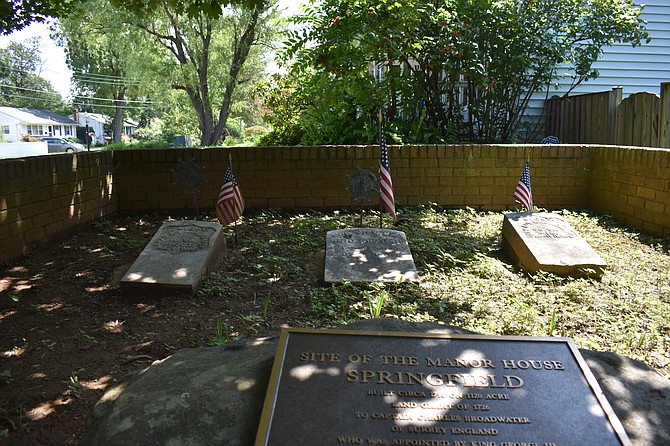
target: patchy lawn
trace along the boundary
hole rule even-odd
[[[421,207],[400,209],[401,222],[394,228],[406,232],[422,283],[360,286],[346,283],[333,286],[322,284],[325,231],[357,226],[358,215],[342,212],[295,214],[272,210],[244,217],[236,226],[227,228],[229,251],[223,267],[205,278],[197,295],[164,294],[160,296],[124,295],[118,288],[118,280],[164,221],[182,216],[152,215],[104,220],[12,264],[1,267],[0,292],[0,445],[76,445],[84,432],[86,414],[108,386],[125,379],[131,373],[182,348],[223,344],[234,338],[278,335],[280,327],[331,327],[358,319],[379,316],[457,325],[485,334],[554,335],[571,337],[579,347],[613,351],[645,362],[670,378],[670,240],[658,239],[619,227],[607,217],[566,211],[561,213],[609,264],[603,280],[565,279],[543,273],[531,277],[518,271],[500,247],[503,214]],[[379,226],[379,215],[371,211],[364,217],[364,226]]]

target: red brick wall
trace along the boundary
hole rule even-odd
[[[212,208],[224,175],[229,153],[232,155],[234,169],[239,179],[248,208],[284,207],[289,208],[331,208],[357,205],[347,187],[347,177],[355,173],[357,167],[377,171],[379,152],[378,147],[360,146],[307,148],[241,148],[196,150],[190,149],[161,151],[153,150],[118,152],[114,157],[119,166],[117,175],[120,211],[193,208],[193,198],[175,183],[172,172],[179,160],[195,159],[203,167],[208,183],[202,186],[198,198],[200,208]],[[457,207],[466,206],[486,210],[516,209],[517,205],[511,197],[526,160],[530,157],[533,191],[538,205],[551,208],[566,207],[586,207],[588,203],[588,174],[590,162],[590,149],[586,147],[476,145],[470,146],[455,145],[451,146],[415,146],[389,147],[389,153],[396,201],[399,206],[432,203]],[[368,205],[377,206],[374,197]]]
[[[592,147],[592,164],[589,187],[591,196],[590,209],[598,213],[610,215],[627,226],[636,228],[651,234],[670,237],[670,149],[651,149],[608,147]]]
[[[5,262],[29,251],[31,247],[86,222],[113,214],[159,210],[178,210],[195,215],[194,199],[175,180],[173,171],[180,161],[193,160],[204,169],[205,182],[197,196],[199,210],[211,210],[221,185],[230,153],[248,209],[273,207],[296,208],[333,208],[357,206],[347,187],[347,178],[359,167],[377,171],[379,148],[368,146],[328,146],[324,147],[220,148],[212,149],[156,149],[82,153],[0,160],[0,262]],[[599,213],[612,215],[627,225],[657,235],[670,238],[670,150],[578,145],[547,146],[533,145],[447,145],[443,146],[390,146],[389,151],[396,201],[399,206],[432,203],[453,207],[470,207],[482,210],[519,209],[511,197],[526,160],[530,160],[533,195],[536,205],[546,209],[569,208],[574,209],[589,208]],[[378,207],[374,196],[368,206]]]
[[[115,196],[113,189],[113,154],[109,151],[96,153],[64,154],[0,160],[0,262],[4,262],[27,252],[34,246],[74,229],[80,224],[117,212]]]

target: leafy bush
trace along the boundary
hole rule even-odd
[[[104,147],[105,150],[123,150],[134,149],[157,148],[170,148],[173,146],[170,142],[163,140],[131,140],[133,141],[126,142],[112,143],[105,146]]]
[[[265,127],[257,125],[249,127],[248,127],[244,130],[245,136],[251,138],[255,138],[265,134],[268,133],[268,129]]]
[[[261,136],[258,140],[257,145],[260,146],[292,146],[299,145],[305,132],[299,124],[292,124],[294,125],[289,125],[279,128],[274,129],[268,133]]]

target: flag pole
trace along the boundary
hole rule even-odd
[[[239,246],[238,245],[238,238],[237,223],[237,219],[235,219],[233,227],[234,239],[235,247]],[[229,167],[231,171],[231,174],[233,174],[232,161],[232,157],[231,152],[228,152]]]
[[[383,143],[382,140],[383,136],[382,131],[383,133],[383,116],[381,107],[380,107],[378,116],[379,118],[379,138],[380,150]],[[379,226],[381,230],[383,227],[383,208],[382,203],[380,197],[379,207],[380,211],[379,212],[380,217],[379,218]],[[381,195],[381,191],[380,189],[380,193]]]

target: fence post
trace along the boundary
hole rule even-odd
[[[670,148],[670,82],[662,82],[660,89],[660,114],[659,133],[658,131],[659,139],[658,146],[664,148]]]
[[[612,145],[617,144],[617,121],[617,110],[622,101],[623,91],[623,87],[619,86],[613,88],[609,95],[607,115],[607,138],[606,143]]]

